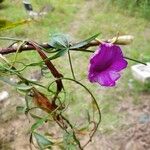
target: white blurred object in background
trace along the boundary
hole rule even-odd
[[[9,96],[9,95],[7,91],[3,91],[1,92],[0,93],[0,102],[6,100]]]
[[[132,73],[135,79],[136,79],[143,82],[144,83],[150,82],[150,63],[148,63],[146,64],[148,65],[138,64],[131,66]]]

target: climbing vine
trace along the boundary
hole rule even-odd
[[[0,72],[1,70],[0,80],[13,86],[18,90],[16,91],[23,93],[25,97],[25,106],[17,106],[17,109],[25,113],[26,116],[33,119],[31,129],[30,143],[37,148],[44,149],[50,149],[53,147],[58,147],[62,149],[84,149],[91,141],[101,122],[101,113],[99,103],[88,87],[78,80],[74,71],[72,60],[70,53],[73,51],[78,52],[84,52],[93,53],[90,59],[89,72],[88,77],[91,83],[98,82],[102,86],[114,86],[116,81],[118,80],[120,76],[119,71],[127,67],[127,63],[126,59],[142,63],[144,63],[124,56],[119,46],[117,45],[123,45],[130,44],[133,39],[133,37],[129,35],[115,37],[111,39],[103,40],[98,39],[99,34],[96,34],[80,42],[73,43],[70,39],[68,35],[62,34],[55,34],[51,36],[49,43],[40,44],[34,41],[30,41],[6,37],[0,37],[0,40],[9,40],[14,42],[8,47],[4,48],[0,48]],[[74,87],[70,85],[75,85],[84,90],[89,96],[79,100],[74,100],[78,102],[81,101],[85,103],[84,106],[85,111],[83,111],[80,103],[77,107],[81,107],[81,112],[75,112],[71,105],[78,105],[71,100],[71,97],[67,91]],[[66,54],[68,56],[70,68],[72,74],[72,78],[68,77],[64,74],[54,65],[53,60]],[[37,62],[24,63],[17,59],[18,53],[33,50],[42,58]],[[43,82],[35,81],[27,78],[23,73],[30,67],[40,67],[42,74]],[[14,61],[11,61],[4,56],[11,53],[15,53]],[[15,76],[19,79],[16,83],[9,80],[9,76]],[[77,113],[80,115],[76,118],[71,118],[70,113]],[[52,127],[57,127],[59,132],[52,136],[54,128]],[[94,52],[91,47],[99,46],[96,52]],[[86,135],[88,137],[87,141],[83,140]],[[69,89],[65,83],[68,82],[70,86]],[[48,129],[45,125],[49,124]],[[76,122],[72,121],[76,119]],[[82,112],[82,117],[80,117]]]

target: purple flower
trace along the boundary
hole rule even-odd
[[[91,82],[98,82],[100,85],[105,86],[115,86],[115,81],[119,79],[120,77],[119,71],[120,71],[125,68],[126,68],[128,63],[127,62],[124,58],[121,50],[119,46],[109,43],[102,43],[99,47],[95,52],[91,58],[90,61],[88,78],[90,81]]]

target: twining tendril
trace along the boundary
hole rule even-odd
[[[92,138],[97,130],[99,125],[101,121],[101,112],[98,104],[97,101],[91,91],[84,85],[80,82],[71,78],[61,78],[61,80],[65,80],[69,81],[74,82],[84,88],[90,95],[94,104],[96,107],[98,114],[98,119],[97,124],[95,121],[91,121],[91,123],[94,123],[94,127],[91,131],[89,140],[82,146],[82,149],[87,146],[87,145],[92,139]],[[51,86],[51,85],[56,81],[54,81],[50,83],[48,87],[49,90]]]

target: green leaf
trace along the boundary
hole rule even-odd
[[[31,117],[37,120],[42,119],[42,118],[34,114],[30,113]]]
[[[33,136],[34,136],[37,142],[37,143],[42,150],[45,149],[49,148],[50,150],[53,144],[53,142],[52,142],[42,135],[38,133],[34,132],[33,131]]]
[[[56,49],[64,49],[69,48],[70,44],[70,41],[68,35],[62,34],[53,34],[49,43],[48,44]]]
[[[48,60],[52,60],[62,56],[70,49],[65,48],[67,49],[62,49],[60,50],[54,55],[48,58]]]
[[[23,84],[18,84],[17,86],[16,84],[16,89],[20,90],[21,91],[27,91],[31,90],[32,86],[30,86]]]
[[[100,33],[99,33],[97,34],[96,34],[93,36],[85,40],[75,44],[74,45],[69,48],[71,49],[75,49],[80,48],[88,44],[92,41],[97,37],[98,37]]]
[[[17,27],[17,26],[25,24],[29,22],[31,20],[23,20],[15,22],[12,22],[4,19],[0,19],[0,31],[1,31],[13,28]]]
[[[31,129],[32,132],[45,123],[46,120],[48,119],[49,115],[45,117],[37,120],[32,126]]]

